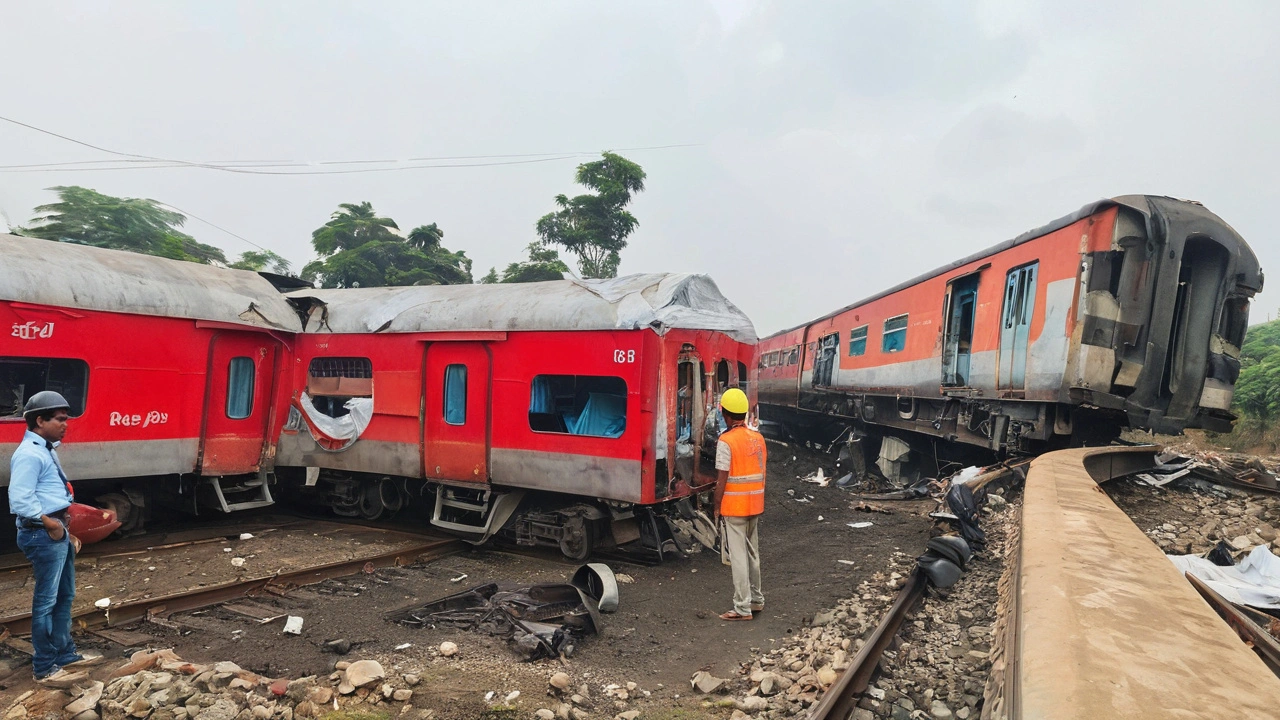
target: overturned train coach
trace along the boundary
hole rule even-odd
[[[301,325],[296,311],[268,280],[252,272],[224,269],[137,254],[0,234],[0,487],[9,487],[10,457],[27,429],[20,413],[26,400],[41,390],[56,390],[68,400],[73,422],[59,456],[75,488],[77,501],[102,506],[129,530],[140,526],[153,503],[162,502],[196,510],[198,503],[224,511],[270,505],[271,469],[289,387],[276,380],[289,365],[288,350]],[[80,527],[91,538],[93,529]]]
[[[1187,427],[1227,431],[1235,417],[1229,412],[1251,297],[1261,290],[1264,280],[1254,253],[1231,227],[1198,203],[1153,196],[1126,196],[1093,203],[1070,215],[805,324],[761,340],[757,357],[762,418],[796,432],[823,437],[896,438],[888,453],[881,447],[881,467],[905,459],[910,446],[936,452],[941,438],[1002,453],[1108,441],[1125,427],[1177,434]]]
[[[567,280],[515,285],[444,286],[296,291],[288,295],[304,314],[304,332],[297,337],[290,384],[291,412],[279,441],[275,468],[286,490],[305,492],[342,514],[372,518],[417,503],[437,526],[481,541],[499,533],[522,545],[556,545],[569,557],[584,558],[593,547],[638,541],[661,552],[675,540],[667,512],[713,484],[718,395],[732,385],[754,394],[748,379],[756,340],[751,323],[704,275],[640,275],[602,281]]]

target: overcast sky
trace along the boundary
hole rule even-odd
[[[623,257],[620,273],[679,271],[707,272],[753,319],[761,335],[801,322],[1061,216],[1101,197],[1145,192],[1199,200],[1241,232],[1269,271],[1280,266],[1280,246],[1268,217],[1280,194],[1280,2],[912,2],[679,0],[671,2],[209,2],[5,2],[0,58],[0,115],[122,152],[195,161],[256,160],[326,161],[577,152],[682,144],[694,147],[623,152],[648,172],[647,190],[633,203],[640,225]],[[405,228],[436,221],[445,230],[445,244],[474,258],[476,275],[519,259],[556,193],[574,194],[573,169],[584,157],[523,164],[287,177],[187,168],[112,171],[0,172],[0,210],[15,224],[25,223],[53,185],[81,184],[112,195],[155,198],[287,256],[297,268],[312,258],[309,236],[341,202],[368,201]],[[0,122],[0,165],[112,159],[108,155]],[[192,219],[186,230],[234,256],[252,246]],[[1280,294],[1272,288],[1254,304],[1253,321],[1276,317]]]

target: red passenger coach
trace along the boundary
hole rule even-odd
[[[660,551],[673,540],[665,511],[675,506],[691,511],[691,496],[713,484],[718,395],[729,387],[743,387],[755,398],[748,376],[756,340],[750,321],[703,275],[640,275],[605,281],[565,280],[546,283],[296,291],[289,296],[306,314],[305,332],[298,337],[291,377],[292,412],[279,441],[277,472],[343,514],[375,518],[413,502],[429,510],[434,525],[482,540],[499,533],[523,544],[551,544],[573,557],[585,557],[595,545],[640,541]]]
[[[116,512],[127,528],[140,524],[147,498],[173,500],[194,511],[201,497],[222,511],[270,503],[269,474],[283,415],[275,410],[288,401],[288,386],[275,381],[288,359],[292,334],[301,330],[298,314],[270,283],[255,273],[45,240],[0,234],[0,487],[9,485],[9,459],[26,428],[20,412],[28,397],[42,390],[57,390],[69,401],[73,420],[59,455],[81,501],[94,501]]]
[[[1231,227],[1198,203],[1137,194],[1097,202],[1063,218],[792,329],[765,338],[758,347],[761,405],[765,420],[830,440],[837,435],[896,438],[882,462],[899,462],[909,444],[928,456],[940,447],[930,437],[1006,453],[1109,440],[1125,426],[1175,434],[1190,426],[1227,431],[1233,419],[1230,409],[1251,297],[1262,289],[1263,277],[1253,251]]]

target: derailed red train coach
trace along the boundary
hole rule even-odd
[[[480,541],[499,533],[520,544],[552,544],[571,557],[585,557],[593,547],[639,541],[660,551],[675,541],[667,514],[713,484],[718,395],[731,386],[755,396],[749,377],[756,338],[750,322],[704,275],[640,275],[604,281],[568,280],[526,284],[295,291],[289,297],[305,314],[304,332],[297,336],[291,375],[291,414],[279,441],[275,470],[288,490],[300,490],[343,514],[373,518],[414,503],[430,514],[430,523]]]
[[[1051,223],[804,324],[761,340],[758,357],[761,409],[765,420],[822,437],[895,438],[879,452],[883,468],[904,461],[911,446],[923,457],[959,446],[932,442],[931,437],[1007,453],[1108,440],[1127,427],[1177,434],[1191,426],[1223,431],[1232,427],[1231,403],[1251,297],[1261,290],[1264,279],[1253,251],[1229,225],[1198,203],[1154,196],[1134,195],[1096,202]]]
[[[166,502],[195,510],[198,499],[224,510],[270,503],[270,472],[289,388],[276,380],[287,365],[291,336],[302,329],[296,312],[274,287],[258,274],[70,244],[0,234],[0,442],[0,488],[9,485],[9,459],[26,429],[20,410],[28,397],[42,390],[57,390],[68,400],[73,421],[65,445],[57,451],[81,501],[103,506],[128,528],[139,525],[153,502]]]

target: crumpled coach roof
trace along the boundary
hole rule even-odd
[[[297,290],[287,296],[305,308],[312,301],[304,331],[337,333],[628,329],[651,328],[661,335],[671,328],[721,330],[740,342],[756,342],[754,327],[745,314],[723,296],[710,276],[695,274],[640,274],[604,280],[569,279],[536,283],[390,287],[317,290]]]
[[[298,314],[272,284],[254,272],[222,268],[123,251],[105,249],[0,233],[0,300],[101,311],[216,321],[294,332],[301,330]]]

